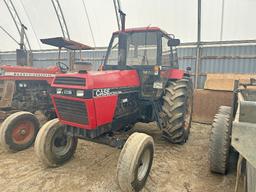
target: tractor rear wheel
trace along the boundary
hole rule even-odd
[[[188,138],[190,131],[192,117],[193,103],[193,88],[191,79],[187,78],[169,82],[169,84],[165,90],[165,94],[163,97],[163,104],[162,109],[164,121],[163,132],[163,137],[172,143],[176,143],[181,144],[185,143]]]
[[[129,192],[136,191],[140,191],[144,187],[146,182],[152,165],[154,153],[154,142],[152,137],[143,133],[133,133],[128,139],[125,144],[120,154],[117,167],[117,177],[118,183],[122,191]]]
[[[221,106],[218,111],[214,118],[212,126],[210,138],[209,153],[210,170],[215,173],[224,174],[226,174],[228,167],[229,158],[230,154],[231,138],[230,140],[231,128],[230,122],[231,112],[231,107],[223,106]]]
[[[40,124],[37,118],[32,113],[23,111],[21,111],[12,114],[4,120],[1,126],[0,135],[0,142],[4,149],[8,151],[18,151],[26,149],[32,145],[34,143],[35,139],[40,127]]]
[[[63,125],[62,125],[58,119],[58,118],[51,120],[44,124],[37,135],[34,148],[37,156],[46,166],[51,167],[55,167],[66,162],[67,161],[72,157],[75,152],[77,145],[78,140],[77,137],[71,136],[65,134]]]

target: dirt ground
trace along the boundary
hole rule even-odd
[[[36,157],[34,153],[33,147],[27,150],[16,153],[6,153],[0,147],[0,192],[36,192],[40,191],[49,192],[68,192],[73,191],[94,192],[118,192],[119,188],[115,181],[116,165],[120,151],[111,147],[80,140],[76,153],[73,159],[61,167],[55,168],[45,168]],[[235,175],[234,170],[226,176],[213,175],[209,172],[208,159],[208,147],[210,126],[193,123],[190,137],[186,145],[172,145],[161,139],[159,131],[154,124],[137,124],[135,130],[141,132],[145,132],[153,136],[155,141],[155,155],[152,169],[144,191],[157,192],[234,192]]]

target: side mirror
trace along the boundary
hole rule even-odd
[[[186,68],[187,73],[188,72],[192,70],[193,69],[189,66],[187,67]]]
[[[119,35],[119,49],[118,53],[119,51],[118,64],[121,65],[126,65],[126,61],[127,47],[127,41],[128,35],[126,33],[122,32],[120,32]]]
[[[171,46],[176,46],[180,45],[180,39],[172,39],[168,40],[168,46],[173,47]]]

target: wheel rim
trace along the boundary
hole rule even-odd
[[[150,162],[150,150],[148,149],[146,150],[145,150],[141,157],[139,161],[139,165],[138,170],[137,177],[139,181],[142,181],[146,175],[149,168]]]
[[[21,121],[17,123],[12,131],[12,138],[13,142],[20,145],[25,144],[29,142],[34,138],[35,130],[35,125],[30,121]]]
[[[191,97],[189,97],[187,107],[185,116],[185,120],[184,127],[186,131],[188,131],[190,127],[191,118],[192,112],[192,101]]]
[[[72,136],[69,136],[64,133],[64,131],[63,127],[60,127],[53,137],[52,144],[52,152],[57,156],[62,156],[69,152],[70,149],[72,145]]]

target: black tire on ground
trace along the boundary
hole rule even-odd
[[[210,170],[215,173],[223,174],[227,174],[229,159],[230,154],[231,138],[230,140],[231,127],[230,123],[231,107],[224,106],[221,106],[218,112],[215,116],[213,122],[211,131],[209,149],[209,154]]]
[[[65,134],[64,131],[64,127],[60,122],[57,117],[56,119],[51,120],[44,124],[37,135],[34,147],[37,156],[43,163],[44,164],[49,167],[55,167],[62,164],[66,162],[74,155],[77,145],[78,140],[77,137],[70,136]]]
[[[3,146],[5,150],[14,152],[16,151],[20,151],[28,148],[34,143],[35,139],[40,127],[40,124],[37,118],[32,113],[24,111],[20,111],[12,114],[4,120],[1,126],[0,131],[0,142],[2,146]]]
[[[163,97],[163,102],[162,111],[166,120],[163,122],[166,122],[163,129],[163,137],[172,143],[176,143],[181,144],[185,143],[188,138],[190,131],[192,117],[193,105],[193,88],[191,79],[187,78],[183,79],[169,82],[169,84],[165,90],[165,94]]]
[[[219,113],[227,115],[231,115],[231,107],[229,106],[220,106],[218,110],[218,114]]]
[[[117,167],[117,180],[120,187],[122,191],[126,192],[139,191],[144,187],[148,177],[152,165],[154,153],[154,142],[152,137],[143,133],[133,133],[128,139],[125,144],[120,154]]]

